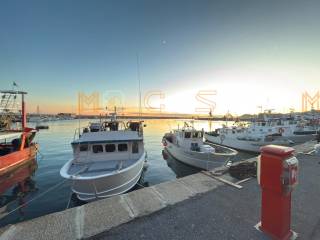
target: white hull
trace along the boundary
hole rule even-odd
[[[282,145],[288,145],[290,144],[286,144],[283,140],[279,139],[279,141],[275,140],[271,142],[263,141],[256,142],[254,141],[243,140],[239,140],[236,138],[225,137],[223,141],[222,142],[220,136],[214,136],[207,134],[203,135],[207,141],[224,146],[225,146],[239,150],[259,153],[261,147],[267,145],[271,144]]]
[[[214,168],[222,166],[230,160],[231,160],[232,156],[227,156],[222,154],[216,153],[207,153],[192,151],[187,151],[184,149],[175,145],[168,141],[166,141],[166,144],[165,149],[175,158],[180,161],[184,163],[201,169],[210,170],[214,169]]]
[[[79,199],[83,201],[91,201],[96,199],[109,197],[127,192],[135,186],[139,180],[143,171],[144,163],[145,163],[146,153],[144,153],[135,163],[127,167],[120,170],[116,170],[111,172],[107,174],[95,174],[91,176],[85,175],[81,173],[80,174],[72,175],[68,174],[69,169],[71,165],[72,161],[70,161],[61,169],[60,174],[64,177],[70,179],[71,183],[71,187],[72,191],[76,194]]]
[[[308,141],[310,141],[316,139],[316,135],[314,134],[310,134],[308,135],[296,135],[284,136],[284,138],[286,138],[292,141],[296,144],[304,143]]]

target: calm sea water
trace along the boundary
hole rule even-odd
[[[27,188],[23,191],[18,187],[8,189],[0,198],[0,226],[27,220],[33,218],[79,205],[84,204],[71,195],[70,187],[69,183],[62,178],[59,173],[60,169],[68,160],[72,158],[72,151],[70,143],[73,140],[75,128],[87,126],[89,122],[94,120],[76,120],[66,120],[62,121],[48,122],[49,130],[41,130],[37,135],[36,140],[39,144],[40,148],[37,158],[37,169],[28,182]],[[149,186],[198,172],[199,170],[186,165],[177,161],[163,152],[161,141],[164,133],[176,128],[178,125],[183,126],[184,120],[145,120],[147,125],[144,130],[145,142],[145,147],[147,151],[149,167],[144,174],[142,185]],[[198,129],[212,130],[221,126],[222,122],[194,121],[194,127]],[[245,159],[254,156],[247,153],[239,153],[237,159]]]

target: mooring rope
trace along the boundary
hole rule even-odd
[[[146,187],[142,185],[143,184],[137,183],[136,183],[139,187],[144,188]]]
[[[38,199],[46,194],[62,185],[70,179],[66,179],[62,181],[49,188],[45,191],[41,193],[37,196],[30,200],[25,203],[24,203],[7,213],[3,215],[0,219],[2,219],[14,212],[26,206],[32,202]],[[75,176],[86,170],[86,167],[81,169],[72,176]],[[69,206],[69,203],[68,204]]]
[[[71,191],[70,195],[66,208],[67,210],[69,208],[71,201],[72,195],[73,193]]]
[[[70,179],[66,179],[61,182],[57,184],[56,184],[45,191],[41,193],[37,196],[30,200],[25,203],[24,203],[7,213],[2,216],[1,219],[2,219],[16,211],[26,206],[32,202],[38,199],[46,194],[51,191],[65,183],[65,182],[69,180]]]

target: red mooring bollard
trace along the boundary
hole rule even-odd
[[[291,230],[291,193],[297,184],[298,166],[298,162],[297,158],[293,156],[294,149],[289,147],[284,147],[273,145],[269,145],[261,148],[261,156],[258,162],[258,181],[261,186],[262,194],[261,217],[261,222],[257,225],[261,231],[268,235],[273,239],[278,240],[294,239],[297,235],[297,234]]]

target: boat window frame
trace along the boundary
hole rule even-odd
[[[120,152],[128,152],[128,143],[121,143],[117,144],[117,151]],[[121,145],[125,145],[126,147],[126,149],[124,150],[120,150],[119,147]]]
[[[137,141],[133,141],[132,144],[131,150],[132,154],[138,154],[139,152],[139,142]],[[137,147],[136,150],[138,151],[134,151],[135,149],[135,145]]]
[[[115,143],[108,143],[104,145],[105,152],[108,153],[112,153],[117,152],[117,148]],[[107,146],[110,145],[108,146],[113,145],[114,147],[113,151],[107,151]]]
[[[195,132],[192,132],[192,138],[198,138],[198,136],[199,136],[197,131],[193,131]]]
[[[86,152],[90,151],[90,148],[88,144],[80,144],[79,147],[79,152]],[[81,150],[82,147],[86,147],[86,150]]]
[[[102,144],[95,144],[93,145],[92,146],[92,153],[97,154],[102,153],[105,151],[103,150],[104,148]],[[95,152],[94,148],[98,146],[100,146],[102,151],[99,151]]]
[[[184,138],[186,139],[190,139],[192,136],[191,132],[186,132],[188,131],[184,132]],[[187,136],[188,133],[188,138]]]

